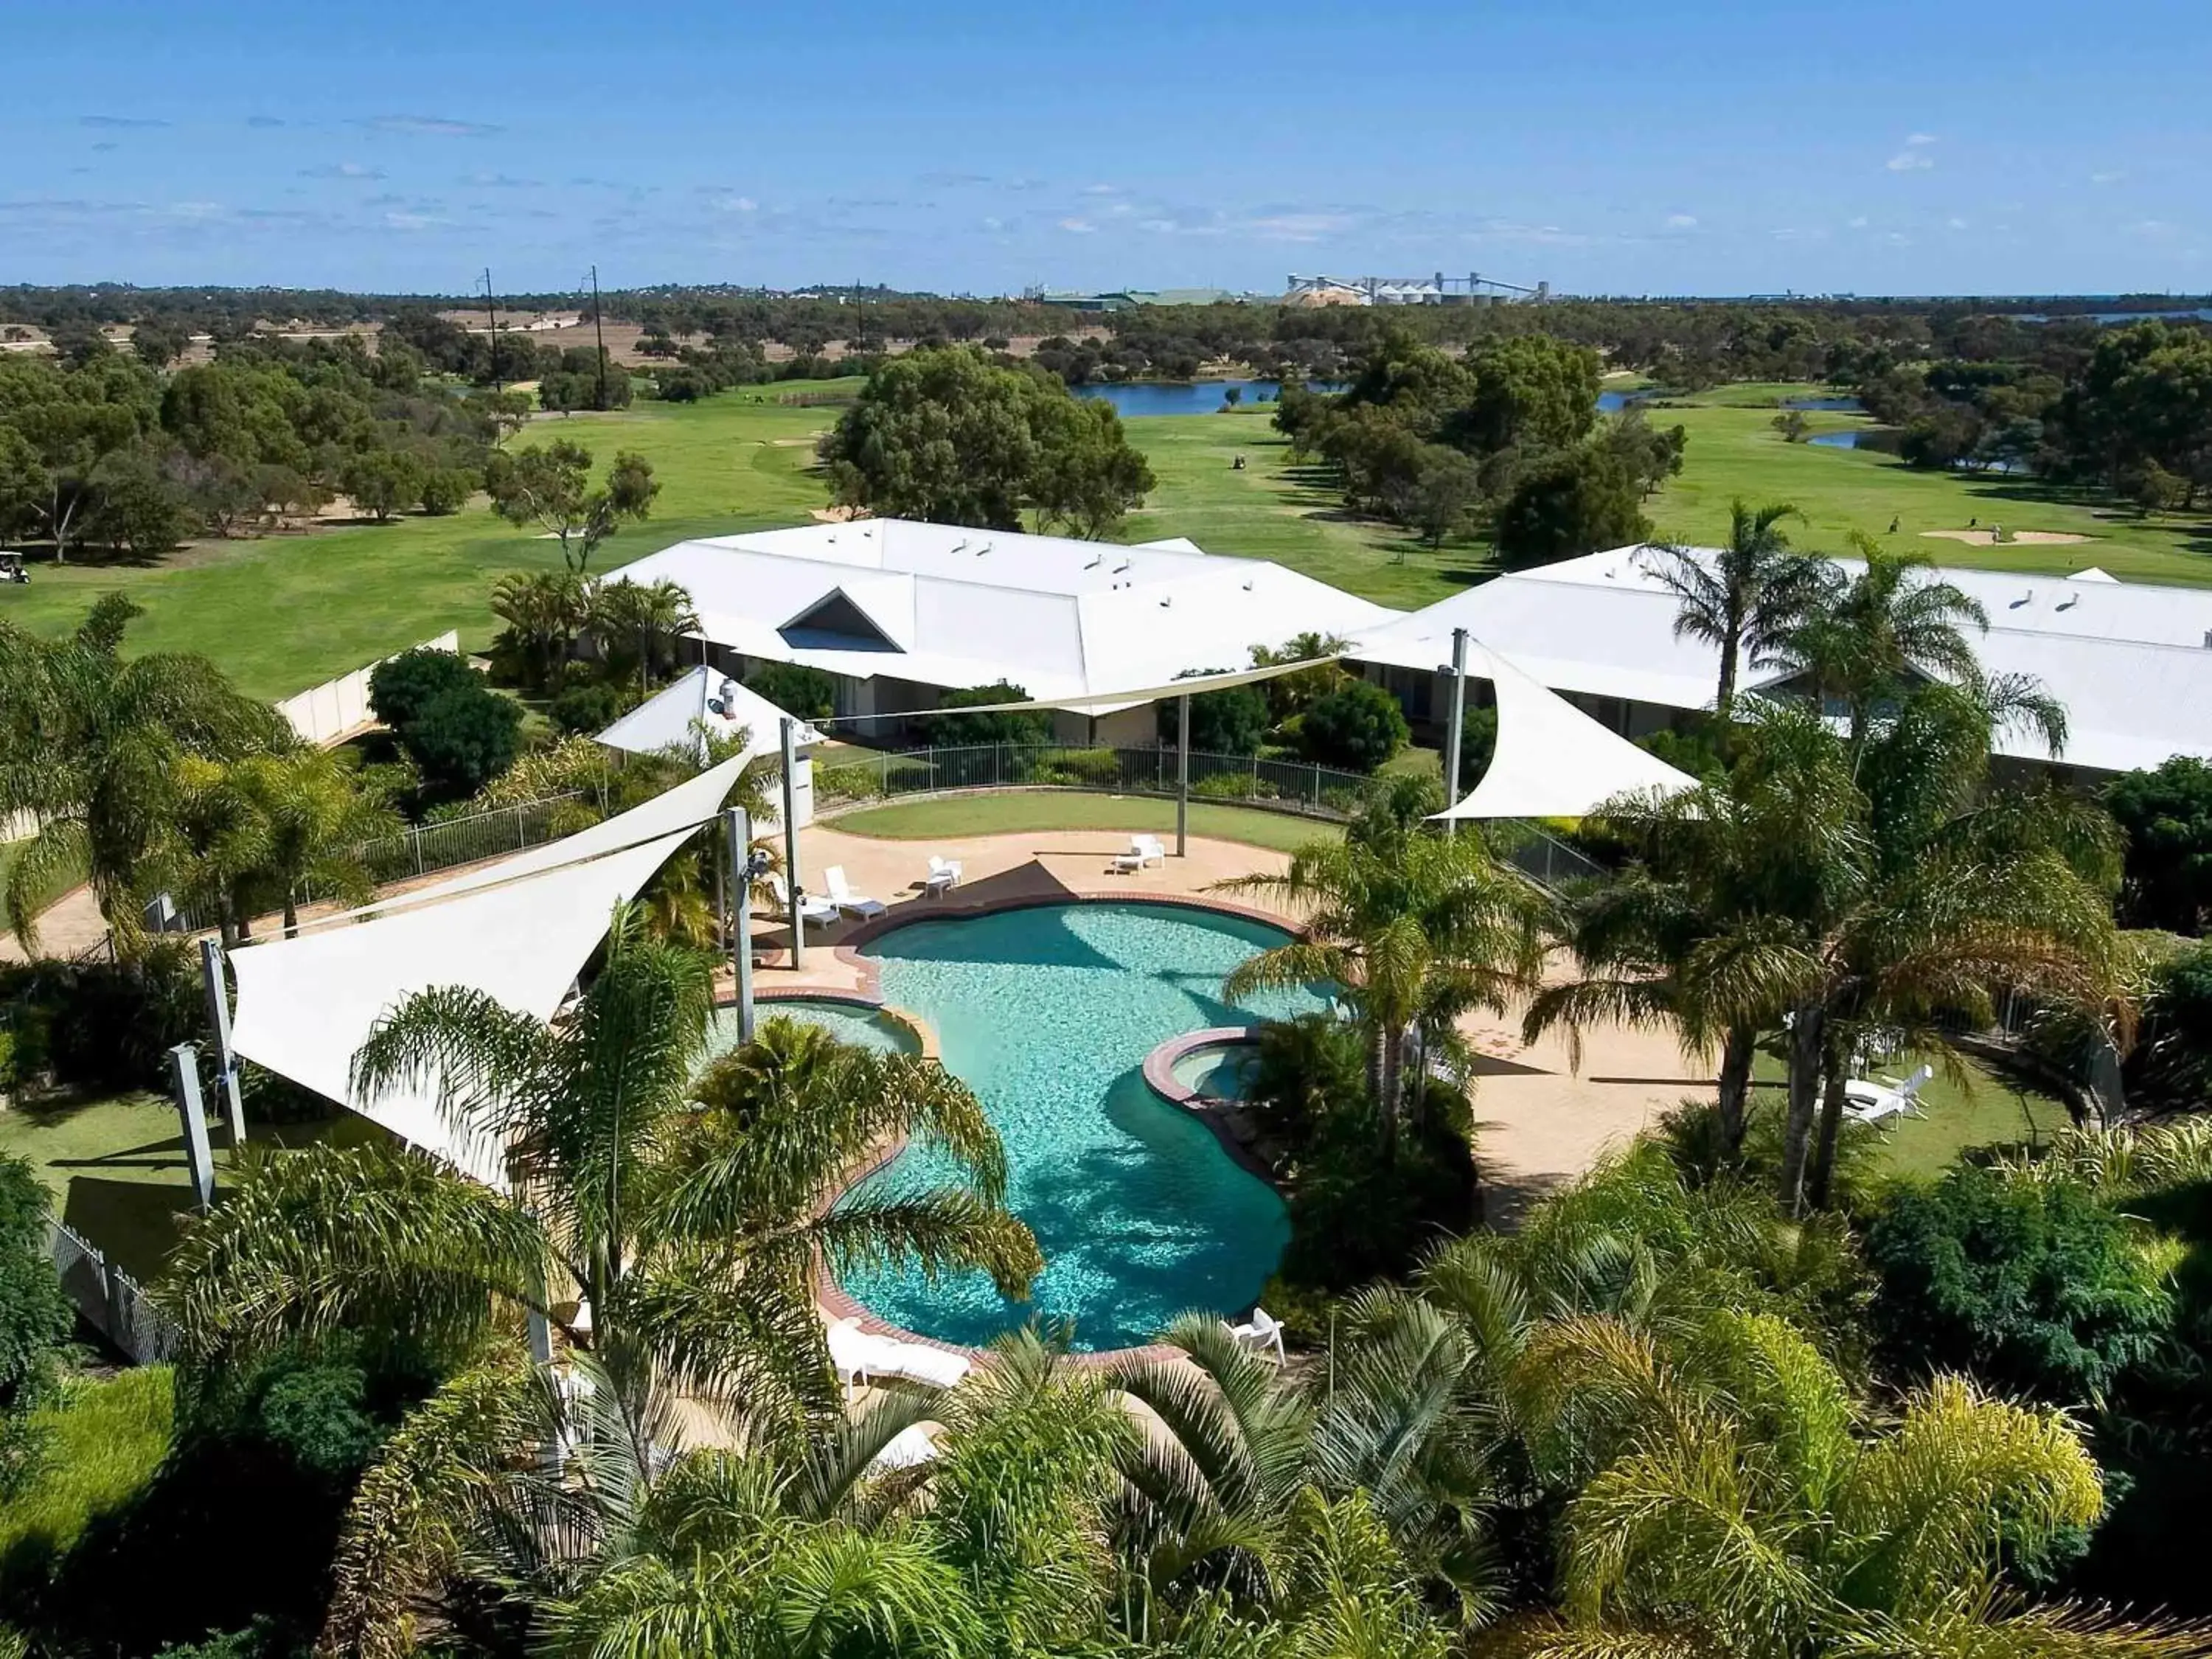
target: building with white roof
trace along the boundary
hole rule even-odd
[[[623,568],[621,575],[642,582],[670,579],[690,593],[714,668],[741,680],[757,660],[802,663],[834,678],[838,716],[890,716],[933,707],[945,691],[1008,681],[1048,703],[1158,684],[1190,671],[1243,668],[1255,645],[1277,646],[1302,631],[1350,635],[1401,615],[1269,562],[1209,556],[1185,539],[1133,546],[892,520],[868,520],[684,541]],[[1062,740],[1126,744],[1151,742],[1156,718],[1146,703],[1066,711],[1057,717]]]
[[[1652,576],[1638,547],[1625,547],[1498,578],[1357,635],[1353,655],[1378,667],[1416,719],[1441,720],[1448,681],[1433,672],[1449,659],[1452,630],[1457,627],[1617,732],[1634,738],[1670,725],[1681,713],[1712,708],[1719,669],[1717,647],[1674,633],[1677,599]],[[2069,767],[2104,773],[2155,766],[2178,753],[2212,758],[2212,590],[2120,582],[2094,568],[2066,577],[1946,568],[1937,573],[1980,602],[1990,619],[1987,634],[1970,636],[1985,672],[2032,674],[2067,708],[2070,734],[2061,760]],[[2022,760],[2048,760],[2039,740],[2023,732],[2002,735],[1999,751]],[[1783,671],[1743,665],[1739,683],[1746,691],[1780,690]],[[1837,561],[1849,573],[1863,568],[1855,560]]]

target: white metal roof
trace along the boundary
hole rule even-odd
[[[781,750],[781,724],[786,712],[738,683],[703,665],[695,668],[627,714],[597,736],[600,744],[630,753],[652,754],[673,747],[690,750],[696,745],[699,725],[718,738],[733,738],[741,732],[746,735],[745,757]],[[823,739],[817,729],[802,720],[793,736],[798,747],[818,745]]]
[[[2118,582],[2093,568],[2069,577],[1945,568],[1938,573],[1982,603],[1991,625],[1972,642],[1987,672],[2033,674],[2067,707],[2071,731],[2063,759],[2073,765],[2113,771],[2157,764],[2174,754],[2212,755],[2212,591]],[[1716,647],[1673,633],[1677,601],[1649,572],[1632,545],[1498,578],[1358,636],[1354,656],[1427,667],[1448,659],[1451,629],[1462,626],[1550,688],[1694,710],[1712,706],[1718,670]],[[2002,735],[1999,751],[2026,758],[2046,758],[2039,742],[2025,732]],[[1754,690],[1778,675],[1746,666],[1742,684]]]
[[[1133,546],[886,520],[871,520],[681,542],[623,569],[635,580],[673,580],[690,592],[707,638],[750,656],[797,662],[858,679],[884,675],[952,690],[1006,679],[1042,699],[1079,696],[1166,681],[1188,670],[1244,666],[1254,645],[1276,646],[1301,631],[1347,634],[1400,614],[1269,562],[1211,556],[1180,543]],[[857,621],[844,632],[806,625],[825,610]]]

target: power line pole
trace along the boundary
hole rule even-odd
[[[591,268],[593,317],[598,359],[598,382],[597,407],[602,410],[608,409],[606,358],[600,312],[599,293],[595,263]]]
[[[503,376],[501,373],[496,347],[497,331],[496,307],[492,288],[491,275],[487,265],[483,273],[489,330],[489,343],[495,374],[495,392],[503,395]]]

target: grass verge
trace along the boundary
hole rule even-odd
[[[72,1377],[54,1405],[33,1413],[33,1427],[46,1437],[37,1477],[0,1509],[0,1577],[11,1582],[64,1553],[93,1521],[121,1507],[146,1484],[168,1449],[173,1429],[172,1374],[166,1365],[125,1370],[108,1378]]]
[[[1173,832],[1176,808],[1172,800],[1071,792],[991,794],[963,793],[862,809],[827,822],[838,831],[892,840],[944,840],[975,836],[1091,830],[1136,832]],[[1192,835],[1288,852],[1341,831],[1328,822],[1248,808],[1194,801],[1188,811]]]

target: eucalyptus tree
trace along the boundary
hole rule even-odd
[[[1456,1052],[1458,1019],[1478,1009],[1499,1012],[1539,982],[1549,902],[1532,883],[1492,856],[1478,837],[1444,838],[1418,833],[1312,843],[1298,850],[1284,872],[1250,875],[1220,884],[1225,890],[1259,896],[1304,921],[1293,940],[1254,955],[1224,980],[1224,996],[1234,1000],[1259,989],[1330,982],[1363,1021],[1371,1047],[1370,1091],[1379,1118],[1386,1161],[1395,1158],[1406,1089],[1404,1076],[1407,1033],[1417,1030],[1428,1052]]]
[[[1801,514],[1791,504],[1776,503],[1753,509],[1739,498],[1730,503],[1731,526],[1727,544],[1710,561],[1686,546],[1667,544],[1648,547],[1638,556],[1644,569],[1678,599],[1675,637],[1695,639],[1715,647],[1720,656],[1715,714],[1725,723],[1731,716],[1741,666],[1757,664],[1818,586],[1821,561],[1791,550],[1781,524]]]
[[[181,799],[180,762],[227,763],[294,744],[292,731],[273,708],[240,695],[216,665],[202,657],[169,653],[123,656],[125,630],[141,609],[119,593],[102,597],[72,635],[46,640],[0,620],[0,817],[27,814],[40,826],[9,871],[7,896],[18,941],[35,948],[37,896],[73,874],[88,878],[105,918],[127,944],[141,934],[140,910],[159,865],[153,856]]]

